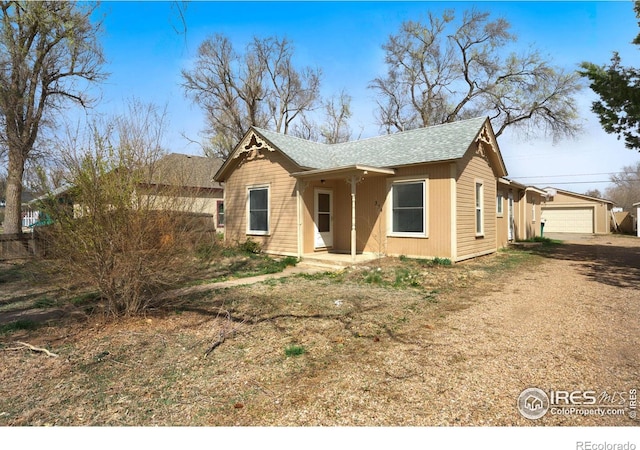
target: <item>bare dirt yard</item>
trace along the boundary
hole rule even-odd
[[[514,249],[451,266],[427,261],[389,258],[336,272],[299,274],[244,286],[207,290],[176,298],[140,317],[112,320],[97,313],[99,300],[89,295],[71,296],[28,274],[28,264],[4,264],[0,269],[0,426],[37,425],[79,426],[84,425],[303,426],[441,426],[464,425],[518,426],[635,426],[629,393],[640,387],[640,239],[621,236],[570,236],[563,244]],[[574,392],[574,412],[562,408],[533,421],[517,412],[518,395],[531,386],[548,392]],[[605,415],[594,415],[579,403],[587,403],[594,394]],[[57,358],[25,347],[21,342],[56,353]]]

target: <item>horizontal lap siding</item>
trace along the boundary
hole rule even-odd
[[[489,162],[475,151],[475,143],[458,163],[457,198],[457,260],[464,259],[493,252],[497,250],[496,239],[497,235],[496,220],[496,179]],[[482,180],[484,193],[484,237],[477,237],[475,219],[475,180]]]
[[[450,205],[451,189],[449,164],[437,164],[399,168],[394,177],[365,175],[356,185],[356,252],[423,257],[451,257],[451,209]],[[416,179],[427,178],[428,189],[427,208],[428,213],[427,224],[429,232],[428,238],[404,238],[387,236],[387,207],[387,198],[391,181],[395,177],[415,177]],[[351,187],[346,178],[318,182],[310,182],[305,188],[303,196],[303,219],[304,227],[303,249],[305,253],[314,251],[314,188],[320,188],[333,190],[333,251],[350,253],[351,237]]]
[[[451,257],[451,187],[450,168],[449,164],[436,164],[432,165],[424,165],[399,168],[395,177],[427,177],[428,191],[427,205],[428,211],[427,223],[428,231],[428,238],[387,237],[387,253],[392,256],[405,255],[415,257]],[[391,204],[386,204],[383,219],[386,223],[387,208],[391,208]],[[385,197],[387,187],[385,185]]]
[[[387,248],[384,214],[384,206],[387,194],[387,178],[384,176],[376,176],[372,177],[368,177],[356,185],[356,220],[357,252],[363,251],[368,253],[387,254]],[[348,184],[349,198],[351,186]],[[349,231],[351,228],[351,222],[349,221]]]
[[[222,193],[214,195],[209,193],[207,196],[165,196],[157,195],[141,196],[142,200],[151,202],[153,206],[159,209],[164,209],[196,213],[202,213],[214,215],[217,213],[217,201],[222,199]]]
[[[526,234],[525,239],[532,239],[537,236],[539,236],[541,231],[540,227],[542,195],[535,192],[527,192],[525,210]],[[535,213],[532,211],[535,204]]]
[[[502,193],[503,199],[503,211],[502,215],[498,215],[497,210],[497,204],[496,207],[495,213],[496,215],[497,237],[497,243],[498,247],[502,248],[507,246],[509,241],[508,237],[509,225],[508,202],[508,195],[509,189],[505,186],[498,184],[498,191],[496,196],[500,193]]]
[[[265,151],[263,156],[253,159],[242,160],[238,166],[225,182],[225,239],[229,242],[242,242],[249,238],[261,244],[265,252],[286,254],[297,254],[297,219],[296,196],[296,180],[290,176],[290,171],[295,171],[295,167],[280,153]],[[269,185],[270,189],[269,229],[270,234],[266,236],[247,234],[247,188],[255,185]]]

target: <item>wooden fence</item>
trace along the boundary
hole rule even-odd
[[[0,234],[0,260],[22,259],[45,254],[46,244],[44,237],[35,230],[31,232],[19,234]]]

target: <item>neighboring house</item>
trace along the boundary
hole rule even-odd
[[[546,220],[545,225],[545,232],[560,233],[581,233],[604,234],[611,232],[611,213],[613,206],[612,201],[549,187],[546,187],[547,199],[542,208],[542,218]]]
[[[174,153],[170,153],[158,160],[151,169],[149,183],[139,184],[136,194],[141,198],[145,197],[154,202],[152,209],[162,210],[167,209],[173,209],[203,216],[206,220],[207,227],[211,226],[222,232],[224,224],[223,186],[212,178],[223,163],[221,159]],[[48,195],[35,200],[32,204],[46,197],[54,197],[60,202],[72,205],[79,215],[82,208],[75,200],[73,194],[73,186],[68,185],[57,189]]]
[[[636,203],[635,202],[632,206],[636,209],[635,222],[636,234],[639,238],[640,236],[640,224],[637,222],[640,221],[640,202]]]
[[[249,130],[217,173],[214,180],[225,183],[226,240],[233,242],[250,238],[260,243],[265,252],[302,257],[318,252],[350,253],[355,261],[356,253],[386,254],[391,256],[444,257],[456,261],[492,253],[498,249],[496,207],[497,180],[507,174],[489,119],[481,117],[467,120],[340,144],[321,144],[253,127]]]
[[[217,158],[205,157],[174,153],[170,153],[157,161],[151,174],[151,180],[149,184],[140,186],[139,195],[152,195],[158,205],[166,205],[166,208],[171,208],[174,204],[182,210],[186,210],[196,214],[206,214],[211,216],[216,229],[222,230],[224,226],[224,211],[223,186],[212,178],[222,165],[223,161]]]
[[[527,240],[542,235],[541,220],[541,209],[546,197],[546,192],[538,188],[521,184],[505,178],[498,179],[496,206],[498,247],[506,247],[509,242]]]

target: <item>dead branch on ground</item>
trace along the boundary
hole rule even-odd
[[[218,340],[215,342],[205,351],[204,356],[205,358],[224,342],[229,335],[235,336],[240,326],[247,322],[247,318],[244,318],[242,321],[238,322],[237,319],[233,318],[228,310],[222,310],[221,308],[216,318],[216,319],[223,315],[225,316],[225,322],[223,327],[219,331],[218,336]],[[233,327],[229,326],[234,323],[237,323],[237,326]]]
[[[39,352],[44,353],[49,357],[58,357],[59,355],[48,350],[44,348],[36,347],[30,344],[24,342],[18,341],[15,343],[20,346],[18,347],[8,348],[5,350],[18,351],[16,350],[28,349],[34,352]]]

